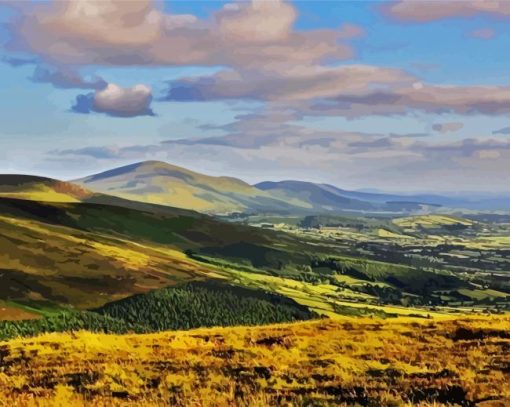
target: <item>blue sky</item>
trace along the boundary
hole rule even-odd
[[[0,172],[37,174],[63,179],[71,179],[136,161],[159,159],[209,174],[238,176],[250,182],[293,178],[332,183],[345,188],[376,188],[392,192],[510,193],[510,130],[510,73],[508,69],[510,9],[502,0],[500,8],[487,13],[469,0],[456,7],[443,7],[452,1],[424,2],[404,0],[393,2],[349,1],[300,1],[256,0],[252,2],[168,1],[161,6],[148,0],[99,2],[95,0],[77,0],[74,5],[24,2],[0,8],[2,55],[4,63],[0,63]],[[35,68],[45,73],[34,81]]]

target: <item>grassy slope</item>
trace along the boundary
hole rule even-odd
[[[399,227],[409,230],[415,230],[420,228],[427,229],[437,229],[450,226],[468,227],[473,226],[475,222],[465,218],[447,215],[424,215],[420,216],[416,216],[398,218],[393,221]]]
[[[94,307],[119,298],[172,284],[184,280],[195,278],[207,270],[206,266],[196,264],[178,251],[162,246],[131,242],[117,237],[22,219],[16,219],[0,216],[0,259],[2,279],[0,294],[4,299],[10,298],[40,308],[39,301],[46,300],[62,304],[67,304],[80,308]]]
[[[54,203],[0,198],[0,270],[4,284],[0,288],[0,300],[12,299],[24,308],[41,309],[44,300],[80,308],[95,307],[120,298],[192,279],[203,278],[213,270],[209,266],[189,258],[182,252],[186,249],[206,249],[210,252],[216,253],[241,242],[257,249],[259,260],[265,261],[266,252],[284,257],[293,257],[294,249],[286,254],[284,246],[296,243],[285,235],[244,226],[220,222],[195,212],[144,204],[143,210],[108,205],[85,203]],[[271,247],[277,239],[280,249]],[[5,315],[12,314],[5,306]]]
[[[13,340],[0,345],[0,356],[4,367],[0,377],[0,398],[8,405],[27,403],[37,395],[37,402],[49,405],[201,405],[205,406],[234,405],[264,406],[269,405],[338,405],[344,403],[384,406],[421,403],[439,405],[449,402],[461,405],[472,405],[483,400],[508,400],[510,396],[510,354],[506,351],[510,345],[510,319],[506,317],[479,317],[459,320],[429,321],[362,319],[348,318],[256,327],[216,328],[154,334],[116,336],[83,332],[71,334],[49,334],[37,338]]]

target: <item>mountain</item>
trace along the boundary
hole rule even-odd
[[[68,202],[80,201],[106,203],[123,206],[129,205],[134,206],[135,202],[155,204],[194,210],[208,214],[228,214],[237,212],[306,215],[324,213],[354,212],[371,213],[411,213],[435,211],[440,207],[451,209],[490,210],[507,210],[510,206],[510,197],[478,198],[450,197],[428,194],[405,195],[355,191],[341,189],[332,185],[300,181],[263,182],[252,185],[233,177],[215,177],[198,173],[187,169],[159,161],[144,161],[100,173],[76,180],[74,184],[34,177],[28,177],[24,185],[31,185],[28,179],[33,178],[38,181],[26,193],[4,191],[4,196],[21,197],[38,197],[46,201],[50,200]]]
[[[179,208],[190,209],[209,214],[222,214],[240,212],[258,212],[291,214],[303,214],[350,211],[361,212],[409,212],[423,210],[424,204],[433,206],[434,202],[414,201],[409,197],[354,192],[342,190],[330,185],[298,181],[264,182],[252,186],[238,179],[230,177],[215,177],[201,174],[163,162],[153,161],[146,161],[114,169],[74,181],[81,186],[94,191],[134,201],[166,205]]]
[[[386,212],[406,212],[419,211],[429,206],[441,206],[429,201],[415,200],[411,197],[368,193],[348,191],[340,189],[331,185],[300,181],[290,181],[270,182],[269,181],[256,184],[255,187],[263,191],[270,193],[273,197],[294,203],[296,205],[303,205],[307,204],[313,211],[318,212],[358,211],[371,212],[385,211]]]
[[[104,172],[74,181],[75,183],[98,192],[138,201],[195,210],[200,212],[220,214],[225,213],[268,210],[275,211],[285,211],[292,209],[292,205],[273,197],[269,194],[238,179],[230,177],[215,177],[201,174],[163,162],[153,161],[147,161],[129,165]]]
[[[400,258],[377,246],[363,245],[340,244],[337,236],[333,240],[304,233],[288,233],[275,229],[257,228],[234,222],[227,222],[193,211],[167,206],[136,202],[76,190],[71,184],[66,186],[71,198],[84,200],[76,202],[43,202],[26,198],[0,197],[0,319],[14,319],[46,316],[50,317],[61,311],[90,310],[133,295],[199,280],[224,279],[236,285],[284,295],[322,315],[358,312],[387,312],[371,308],[378,299],[399,304],[405,299],[417,304],[443,301],[434,294],[440,288],[449,292],[455,301],[458,290],[470,292],[475,286],[454,274],[419,269],[412,265],[398,263]],[[10,179],[10,193],[38,190],[41,180],[30,179],[24,183]],[[83,314],[73,324],[91,323],[103,326],[117,323]],[[308,199],[328,205],[333,197],[312,188]],[[365,310],[356,310],[348,304],[362,292],[367,301]],[[414,223],[426,224],[427,220],[402,218],[402,229]],[[385,283],[384,289],[366,288],[367,282]],[[438,223],[456,226],[459,220],[437,219]],[[51,327],[65,321],[58,319],[40,323]],[[352,286],[346,287],[339,273],[345,275]],[[344,205],[363,205],[348,199],[342,201]],[[44,180],[44,186],[55,185],[56,180]],[[492,295],[505,296],[492,287]],[[374,239],[368,230],[364,236]],[[504,236],[495,238],[504,244]]]

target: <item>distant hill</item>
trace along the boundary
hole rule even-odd
[[[216,214],[262,210],[285,211],[292,209],[292,206],[285,202],[274,198],[269,194],[238,179],[230,177],[215,177],[201,174],[163,162],[155,161],[146,161],[118,168],[77,180],[76,183],[92,190],[119,197],[138,201],[195,210],[200,212]]]
[[[424,204],[436,206],[433,202],[414,201],[409,197],[354,192],[342,190],[330,185],[298,181],[264,182],[252,186],[238,179],[229,177],[215,177],[201,174],[163,162],[155,161],[146,161],[114,169],[74,181],[85,188],[102,193],[136,201],[190,209],[209,214],[225,214],[239,212],[258,212],[291,214],[305,214],[349,211],[362,212],[378,212],[383,211],[396,213],[418,211],[424,209]]]
[[[182,208],[208,214],[221,215],[237,213],[252,214],[305,215],[364,213],[417,214],[437,212],[438,208],[480,210],[510,210],[510,199],[501,198],[453,198],[436,195],[401,195],[343,190],[332,185],[292,180],[275,182],[267,181],[252,185],[236,178],[208,176],[166,163],[157,161],[145,161],[110,170],[70,182],[61,181],[48,178],[24,175],[0,175],[0,197],[30,200],[42,202],[82,202],[104,204],[127,207],[140,210],[164,211],[164,207]],[[160,205],[160,209],[155,208],[153,204]]]
[[[331,185],[289,180],[290,181],[270,182],[264,182],[254,185],[259,189],[270,193],[273,197],[288,201],[301,206],[308,205],[309,208],[316,212],[360,211],[371,212],[385,211],[390,212],[407,212],[418,211],[422,209],[426,206],[431,206],[436,207],[441,205],[423,201],[413,201],[412,197],[368,193],[348,191],[340,189]]]

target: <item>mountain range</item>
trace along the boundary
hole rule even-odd
[[[221,215],[237,213],[305,214],[336,213],[419,213],[453,209],[486,210],[509,210],[510,198],[476,199],[455,198],[436,195],[405,195],[363,192],[344,190],[332,185],[294,180],[282,181],[267,181],[252,185],[236,178],[223,176],[219,177],[206,175],[160,161],[145,161],[102,172],[69,182],[40,177],[21,175],[0,175],[0,196],[4,197],[52,202],[86,202],[125,206],[143,210],[143,204],[154,204],[192,210],[208,214]]]
[[[299,181],[265,182],[253,185],[232,177],[214,177],[198,173],[163,162],[153,161],[146,161],[118,168],[73,181],[86,189],[131,200],[190,209],[210,214],[223,214],[239,212],[250,213],[270,213],[295,214],[351,211],[360,212],[405,212],[420,211],[426,208],[441,206],[430,200],[416,200],[412,197],[345,191],[330,185]]]

